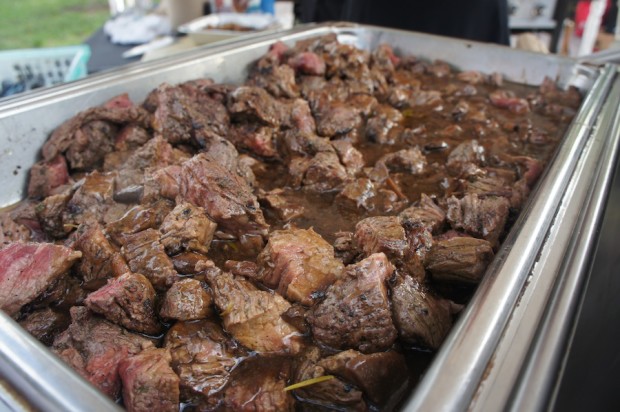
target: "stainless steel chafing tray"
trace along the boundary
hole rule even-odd
[[[200,77],[210,77],[219,82],[239,82],[246,77],[248,64],[261,56],[277,39],[292,45],[298,40],[336,32],[340,41],[370,50],[383,42],[392,45],[398,53],[445,60],[460,69],[502,73],[508,81],[537,86],[547,76],[557,80],[562,87],[572,85],[581,89],[586,97],[554,158],[487,272],[477,291],[419,384],[402,406],[407,410],[531,410],[544,408],[550,399],[581,288],[583,275],[607,193],[618,144],[620,89],[616,66],[587,66],[567,58],[537,54],[491,45],[383,28],[345,24],[325,24],[304,26],[191,51],[162,60],[131,65],[69,84],[17,97],[0,103],[0,174],[4,188],[0,195],[0,205],[8,205],[23,198],[28,168],[36,161],[40,147],[53,129],[78,112],[126,91],[135,102],[142,101],[148,92],[163,82],[175,83]],[[23,403],[11,401],[20,395],[36,408],[47,410],[113,410],[118,407],[91,387],[4,314],[0,312],[0,376],[10,383],[10,391],[0,386],[0,400],[18,410],[24,409]]]

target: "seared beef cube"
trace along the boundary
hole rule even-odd
[[[440,232],[445,224],[446,217],[445,213],[430,197],[423,193],[420,200],[417,204],[402,211],[398,216],[403,220],[414,220],[422,223],[432,233],[436,234]]]
[[[57,279],[66,273],[82,254],[67,247],[46,243],[13,243],[0,250],[0,308],[10,316],[16,315],[24,305],[29,303],[43,292]]]
[[[249,151],[259,156],[267,158],[274,158],[277,154],[275,143],[275,135],[276,129],[269,126],[264,126],[254,123],[242,123],[232,127],[231,132],[228,137],[237,149]]]
[[[391,74],[394,72],[395,68],[400,62],[400,58],[395,55],[392,47],[386,44],[380,44],[372,53],[371,60],[373,67],[377,67],[383,72],[387,74]]]
[[[328,137],[332,137],[345,134],[360,126],[361,122],[361,117],[358,110],[354,107],[352,107],[345,102],[339,101],[330,101],[325,94],[312,105],[312,110],[314,115],[317,127],[317,131],[320,136]]]
[[[341,163],[345,166],[347,173],[351,176],[355,176],[361,171],[364,166],[364,161],[362,153],[353,146],[350,141],[344,140],[336,140],[331,143],[338,155]]]
[[[394,351],[366,354],[353,350],[347,350],[320,360],[317,365],[324,368],[326,373],[335,375],[361,388],[369,399],[378,406],[384,406],[389,401],[391,396],[404,389],[408,383],[408,373],[407,364],[404,356]]]
[[[337,195],[336,200],[338,204],[351,209],[357,209],[374,210],[374,205],[371,201],[377,194],[375,186],[371,180],[366,178],[358,178],[347,183],[339,194]]]
[[[300,132],[296,130],[288,130],[281,134],[279,147],[282,157],[287,158],[293,158],[297,156],[306,156],[311,157],[320,152],[330,152],[334,151],[334,147],[330,143],[329,139],[320,137],[311,132]]]
[[[407,101],[407,105],[411,107],[424,106],[434,106],[439,105],[442,101],[441,92],[434,90],[422,90],[418,89],[413,91],[411,98]]]
[[[102,121],[119,125],[131,123],[140,125],[146,127],[150,122],[150,114],[142,108],[133,106],[129,107],[122,107],[114,106],[106,107],[105,105],[86,110],[66,121],[54,130],[50,137],[45,143],[42,148],[43,159],[47,161],[53,159],[58,155],[67,151],[74,145],[80,147],[84,147],[84,140],[76,142],[78,133],[83,133],[80,129],[91,122]],[[89,147],[89,150],[96,150],[95,146]],[[78,151],[74,149],[73,153],[78,155]],[[108,142],[103,140],[103,143],[107,146]],[[80,139],[84,138],[83,134]]]
[[[213,292],[214,301],[220,312],[224,327],[236,340],[246,347],[260,353],[276,353],[297,354],[302,347],[302,340],[299,332],[280,317],[292,305],[278,294],[260,290],[248,281],[225,272],[216,271],[207,274],[207,280]]]
[[[316,405],[327,410],[340,410],[363,411],[368,410],[368,406],[364,400],[362,391],[350,383],[342,380],[336,375],[333,378],[297,389],[293,390],[297,399],[303,402],[300,406],[312,405],[309,409]],[[297,383],[319,378],[330,375],[323,367],[318,364],[320,360],[320,351],[317,347],[312,347],[298,357],[299,366],[298,366],[295,374],[293,383]]]
[[[182,275],[194,275],[199,272],[198,265],[203,265],[207,262],[210,262],[208,258],[203,255],[197,253],[191,252],[185,252],[171,257],[174,267],[177,272]]]
[[[405,342],[418,345],[433,350],[437,350],[446,337],[452,326],[452,316],[455,306],[452,302],[434,296],[430,291],[411,276],[403,275],[397,275],[391,287],[391,293],[394,322],[399,332],[400,339]]]
[[[56,188],[68,183],[69,178],[67,164],[63,156],[59,155],[49,161],[43,161],[35,163],[32,167],[30,171],[28,187],[28,196],[32,198],[43,198],[52,194]]]
[[[392,273],[394,269],[383,253],[378,253],[370,256],[356,264],[347,266],[342,277],[327,289],[325,300],[313,307],[307,316],[307,320],[311,326],[314,337],[318,342],[336,349],[356,349],[364,353],[369,353],[386,350],[393,344],[397,337],[397,333],[392,321],[387,289],[386,280]]]
[[[366,128],[366,136],[370,141],[382,144],[389,144],[394,143],[394,135],[390,134],[390,130],[400,125],[403,120],[403,116],[401,112],[388,105],[381,104],[376,107],[372,116],[368,120]]]
[[[194,279],[184,279],[173,284],[166,293],[160,311],[160,315],[164,318],[186,321],[207,318],[212,312],[211,308],[212,300],[211,295],[205,290],[206,286],[199,281]]]
[[[67,206],[73,195],[72,190],[68,190],[61,194],[46,197],[44,200],[35,207],[35,212],[43,230],[47,235],[53,238],[62,238],[72,231],[75,225],[65,225],[63,218],[63,214]]]
[[[151,335],[155,335],[161,332],[161,325],[156,318],[154,309],[155,291],[147,278],[140,274],[128,272],[120,277],[108,280],[108,284],[88,295],[85,301],[85,305],[94,312],[102,315],[107,319],[130,330]]]
[[[154,347],[152,341],[138,334],[129,332],[123,328],[99,317],[94,316],[86,307],[76,306],[70,309],[72,322],[68,328],[55,339],[52,350],[61,358],[98,389],[113,399],[117,399],[120,394],[121,385],[120,376],[118,372],[120,362],[129,356],[137,354],[145,349]]]
[[[503,90],[499,89],[499,90],[494,91],[489,94],[489,99],[492,105],[500,108],[505,109],[517,114],[524,114],[530,112],[529,104],[527,100],[522,98],[518,98],[512,91]]]
[[[96,279],[103,279],[117,277],[129,271],[129,267],[122,256],[119,249],[111,245],[106,236],[101,226],[95,223],[91,225],[82,225],[78,228],[76,241],[74,245],[75,249],[82,252],[82,258],[77,266],[77,271],[81,276],[86,283]]]
[[[192,251],[205,254],[207,253],[217,226],[214,222],[209,219],[207,215],[203,210],[185,202],[177,205],[165,218],[160,228],[161,235],[161,243],[170,255],[178,253],[182,250]]]
[[[441,240],[434,241],[433,245],[425,260],[425,268],[432,273],[434,279],[440,281],[453,281],[465,283],[475,284],[479,282],[487,267],[494,255],[492,246],[487,240],[459,236]]]
[[[66,155],[67,161],[72,170],[90,171],[101,167],[106,154],[114,151],[114,141],[118,130],[116,126],[106,121],[93,121],[85,124],[75,132],[71,146],[67,150]]]
[[[283,116],[281,104],[266,92],[264,89],[256,87],[242,86],[230,93],[228,97],[228,109],[232,117],[239,120],[256,121],[269,126],[279,126]]]
[[[257,356],[247,358],[236,368],[232,372],[231,378],[234,383],[227,386],[222,392],[218,406],[223,410],[235,411],[239,410],[254,411],[294,411],[295,401],[291,394],[284,390],[291,373],[291,359],[284,357],[272,357]]]
[[[211,219],[217,223],[220,230],[239,237],[243,235],[266,235],[268,227],[256,198],[247,182],[237,175],[224,168],[206,154],[200,154],[185,162],[182,166],[180,190],[180,198],[204,209]]]
[[[283,118],[282,123],[283,127],[295,130],[301,133],[316,133],[316,124],[309,105],[306,100],[297,98],[291,103],[288,108],[290,115]]]
[[[423,173],[427,165],[427,160],[418,147],[410,149],[403,149],[396,152],[385,155],[379,161],[384,163],[391,172],[406,172],[413,175],[418,175]]]
[[[295,82],[295,72],[292,67],[285,65],[280,65],[279,62],[269,58],[263,58],[256,63],[251,69],[248,75],[247,85],[254,86],[266,90],[272,95],[276,97],[293,98],[300,94]]]
[[[481,197],[474,193],[466,195],[460,200],[453,196],[447,199],[447,219],[454,229],[460,229],[464,230],[473,236],[485,239],[495,246],[504,230],[507,219],[509,213],[510,203],[506,198],[501,196]]]
[[[118,169],[115,179],[113,200],[117,202],[127,204],[133,204],[140,203],[144,193],[145,175],[144,176],[145,171],[136,169]],[[126,159],[122,161],[125,163]]]
[[[170,365],[172,359],[168,349],[151,348],[143,351],[136,355],[130,356],[122,360],[119,365],[119,372],[122,382],[123,403],[128,412],[140,412],[163,411],[177,412],[179,408],[180,391],[179,386],[179,378],[172,369]]]
[[[322,57],[313,52],[305,51],[306,52],[301,52],[294,55],[287,60],[287,64],[297,71],[297,73],[301,74],[321,76],[325,75],[325,63]]]
[[[265,248],[259,255],[257,260],[260,270],[257,277],[265,284],[271,288],[275,288],[279,293],[290,301],[297,302],[310,306],[320,294],[340,276],[343,266],[341,262],[334,258],[334,248],[319,235],[311,229],[291,229],[275,231],[270,234],[269,240]]]
[[[266,208],[274,213],[280,221],[289,221],[292,219],[303,216],[304,212],[304,208],[303,205],[296,203],[292,196],[287,196],[287,192],[283,189],[279,188],[266,193],[259,195],[259,200]]]
[[[182,169],[180,165],[172,165],[159,169],[154,169],[150,168],[145,171],[144,180],[144,185],[142,198],[142,202],[146,203],[150,203],[157,200],[161,197],[168,199],[173,200],[178,196]]]
[[[178,279],[178,275],[174,269],[172,262],[166,254],[163,246],[160,242],[160,235],[158,231],[154,229],[148,229],[141,232],[129,235],[125,237],[125,244],[121,250],[132,272],[141,274],[147,277],[157,290],[164,290],[171,286]]]
[[[50,308],[44,308],[28,314],[27,317],[19,321],[19,325],[41,342],[46,345],[51,345],[56,335],[64,329],[68,322],[68,316],[59,312],[54,311]]]
[[[354,233],[350,232],[338,232],[334,234],[337,236],[333,244],[334,249],[335,257],[341,261],[345,264],[351,264],[359,254],[354,239]]]
[[[96,222],[105,223],[113,219],[116,212],[113,198],[116,173],[105,173],[93,172],[85,177],[82,183],[67,204],[66,208],[62,214],[62,220],[64,224],[74,225],[76,228],[80,223],[91,222]]]
[[[326,192],[339,189],[349,177],[345,168],[340,162],[337,154],[333,152],[319,152],[309,162],[305,171],[302,183],[304,187],[313,191],[322,192]]]
[[[385,253],[388,257],[401,258],[405,256],[408,245],[405,232],[400,220],[397,216],[380,216],[366,218],[356,223],[355,240],[358,246],[367,256],[381,252]]]
[[[200,320],[188,322],[179,321],[174,324],[166,334],[164,341],[164,347],[170,350],[172,357],[172,367],[180,378],[180,385],[183,398],[193,400],[197,397],[209,397],[214,395],[223,388],[229,380],[230,372],[247,353],[237,348],[237,344],[223,331],[219,323],[208,320]]]
[[[131,154],[121,167],[127,169],[132,169],[142,171],[150,167],[161,168],[173,164],[179,164],[188,158],[187,154],[178,150],[173,148],[162,136],[156,136]]]
[[[485,164],[485,149],[479,144],[477,140],[471,140],[459,144],[450,154],[446,162],[446,166],[449,172],[453,175],[464,175],[473,174],[472,171]]]
[[[106,231],[109,235],[117,244],[122,245],[126,244],[126,237],[133,234],[140,232],[147,229],[153,229],[159,227],[172,209],[173,203],[167,200],[160,200],[148,206],[137,205],[131,208],[119,219],[110,223],[106,227]]]
[[[144,145],[152,137],[147,130],[140,126],[133,124],[128,124],[119,131],[115,138],[114,147],[116,151],[133,151]]]
[[[13,242],[23,242],[31,240],[31,232],[29,228],[22,224],[15,222],[10,213],[4,212],[0,214],[0,249]]]

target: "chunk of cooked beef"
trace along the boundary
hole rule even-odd
[[[140,232],[147,229],[153,229],[157,228],[161,225],[165,218],[171,211],[173,207],[173,203],[168,200],[162,199],[147,206],[139,205],[135,206],[130,209],[119,219],[109,223],[106,227],[106,231],[111,238],[119,245],[125,245],[127,236]]]
[[[303,345],[299,331],[284,321],[281,316],[291,305],[281,296],[272,292],[260,290],[248,281],[225,272],[214,270],[207,275],[207,280],[213,292],[214,301],[220,312],[224,327],[236,340],[246,347],[260,353],[276,353],[297,354]]]
[[[64,330],[67,325],[69,320],[67,315],[54,310],[50,308],[45,308],[31,312],[23,319],[19,321],[19,325],[38,340],[42,342],[45,345],[51,345],[57,334]]]
[[[374,183],[369,178],[358,178],[347,183],[336,197],[338,204],[347,208],[355,210],[356,209],[374,210],[374,205],[372,201],[377,195],[377,190]]]
[[[32,198],[44,198],[54,193],[54,190],[68,183],[69,179],[68,171],[66,161],[63,156],[59,155],[48,161],[41,161],[34,164],[30,170],[28,186],[28,196]]]
[[[434,279],[440,281],[449,281],[474,284],[480,281],[487,267],[494,255],[492,246],[487,240],[468,237],[458,236],[434,241],[432,247],[425,260],[425,268],[430,271]]]
[[[305,210],[303,205],[295,200],[295,199],[286,189],[278,188],[268,192],[259,194],[258,198],[261,204],[269,211],[275,214],[280,221],[289,221],[292,219],[303,216]]]
[[[127,124],[136,124],[146,127],[150,122],[150,114],[140,107],[133,106],[127,107],[114,106],[110,107],[104,105],[86,110],[66,121],[54,130],[50,137],[45,143],[42,148],[43,159],[47,161],[53,159],[58,155],[67,151],[74,145],[77,133],[83,126],[96,121],[103,121],[118,125]]]
[[[319,192],[327,192],[340,189],[345,181],[349,179],[347,171],[341,163],[337,154],[333,152],[319,152],[308,162],[303,176],[302,185],[309,190]]]
[[[378,216],[362,219],[356,224],[355,233],[355,241],[359,248],[368,256],[377,253],[384,252],[388,257],[399,258],[404,258],[408,244],[405,231],[398,216]]]
[[[344,140],[336,140],[332,141],[332,145],[337,153],[341,163],[346,169],[348,174],[351,176],[357,175],[365,165],[362,153],[354,147],[350,141]]]
[[[278,59],[271,58],[271,56],[267,56],[259,60],[254,66],[250,68],[246,84],[251,86],[258,87],[267,91],[275,97],[293,98],[299,95],[299,91],[295,81],[295,72],[293,68],[287,65],[281,65]]]
[[[333,101],[325,94],[321,94],[319,98],[311,103],[311,108],[316,122],[317,132],[320,136],[331,137],[343,135],[360,126],[362,120],[359,112],[356,108],[349,105],[343,101]]]
[[[113,399],[117,399],[120,394],[121,386],[120,376],[118,372],[120,362],[129,356],[137,354],[143,350],[154,347],[152,341],[138,334],[129,332],[123,328],[104,319],[93,315],[86,307],[76,306],[70,309],[72,322],[68,328],[54,340],[52,349],[60,358],[72,367],[98,389]]]
[[[398,216],[403,220],[414,220],[422,223],[431,233],[436,234],[440,233],[445,225],[446,217],[444,210],[435,203],[432,198],[423,193],[420,200],[417,204],[402,211]]]
[[[137,233],[129,235],[125,237],[125,245],[120,249],[132,272],[144,275],[153,285],[158,290],[164,290],[171,286],[178,279],[178,275],[174,269],[172,262],[166,254],[163,246],[160,241],[160,233],[154,229],[148,229]]]
[[[325,74],[325,63],[322,57],[313,52],[307,51],[303,51],[294,55],[287,60],[287,64],[297,71],[297,73],[309,75],[322,76]]]
[[[107,284],[88,295],[84,302],[87,307],[94,312],[102,315],[107,319],[132,331],[143,333],[150,335],[155,335],[161,332],[162,326],[156,318],[154,307],[155,303],[155,291],[147,278],[140,274],[128,272],[119,277],[109,280]]]
[[[464,230],[473,236],[482,238],[488,241],[495,247],[504,230],[507,219],[509,213],[510,203],[505,197],[499,196],[481,197],[474,193],[470,193],[459,199],[453,196],[447,199],[447,220],[454,229],[460,229]]]
[[[311,157],[320,152],[329,152],[334,151],[334,147],[330,143],[329,139],[320,137],[311,132],[302,132],[295,130],[288,130],[280,135],[279,144],[279,150],[282,157],[286,159],[290,159],[298,156]]]
[[[522,114],[526,113],[530,111],[529,103],[526,99],[520,98],[515,95],[514,92],[506,90],[499,89],[494,91],[489,94],[489,99],[492,105],[500,108],[509,110],[511,112],[518,114]]]
[[[257,259],[260,269],[256,277],[269,287],[277,290],[281,295],[294,302],[299,302],[305,305],[312,305],[325,290],[330,285],[340,276],[343,266],[341,262],[335,259],[333,247],[312,229],[291,229],[274,231],[270,234],[268,243]]]
[[[366,127],[366,136],[370,141],[382,144],[390,144],[394,143],[396,136],[390,133],[391,130],[399,126],[402,122],[404,118],[400,111],[388,105],[381,104],[375,107],[373,114],[368,120]]]
[[[137,412],[165,411],[178,412],[180,395],[179,378],[172,369],[170,365],[172,359],[169,350],[158,348],[149,348],[135,355],[129,356],[119,362],[119,372],[122,382],[123,403],[129,412]]]
[[[231,381],[222,392],[219,402],[219,407],[223,410],[280,411],[287,411],[291,412],[295,410],[295,401],[291,394],[284,390],[291,373],[291,360],[285,357],[265,356],[254,356],[246,359],[236,368],[232,372]]]
[[[182,166],[180,187],[179,191],[181,199],[200,207],[203,207],[211,219],[217,223],[220,230],[239,237],[246,235],[266,235],[268,227],[255,195],[245,180],[230,171],[225,169],[215,161],[207,155],[200,154],[185,162]]]
[[[172,147],[172,145],[161,136],[156,136],[148,141],[147,143],[133,152],[122,165],[122,169],[131,169],[143,171],[147,168],[152,167],[160,168],[174,164],[180,164],[189,157],[186,154]]]
[[[82,223],[93,222],[106,223],[116,219],[118,214],[122,215],[127,207],[123,205],[116,204],[113,199],[114,189],[115,172],[109,173],[104,173],[94,172],[85,176],[84,180],[68,202],[65,209],[62,214],[62,220],[63,224],[77,226]]]
[[[77,232],[74,248],[82,253],[82,258],[76,266],[77,271],[85,282],[89,282],[96,279],[103,279],[121,276],[124,273],[129,272],[129,268],[118,248],[112,245],[107,238],[105,233],[99,224],[96,223],[91,225],[80,225]]]
[[[183,279],[173,284],[166,293],[159,313],[164,318],[186,321],[206,318],[212,314],[212,298],[206,289],[206,284],[194,279]]]
[[[204,210],[186,202],[177,205],[166,217],[160,227],[161,237],[161,243],[169,254],[175,254],[185,250],[206,254],[208,250],[217,226],[214,222],[210,220]]]
[[[314,338],[319,342],[335,349],[356,349],[364,353],[370,353],[385,350],[393,344],[397,337],[397,333],[392,321],[386,281],[394,269],[383,253],[377,253],[370,256],[356,264],[347,266],[344,271],[343,276],[327,289],[325,300],[313,307],[307,315],[307,320],[311,326]]]
[[[64,238],[74,227],[63,222],[63,214],[67,206],[73,195],[73,190],[68,190],[60,194],[46,197],[44,200],[35,207],[35,212],[36,214],[42,229],[47,235],[53,238]]]
[[[149,168],[144,172],[144,185],[142,189],[143,193],[141,199],[143,203],[151,203],[162,197],[166,199],[173,200],[178,196],[181,177],[182,167],[179,165],[173,165],[158,169]]]
[[[219,107],[220,103],[214,100],[211,104],[200,105],[198,101],[192,100],[188,94],[188,87],[174,86],[164,83],[148,95],[143,105],[152,115],[151,126],[155,133],[163,137],[172,144],[191,144],[202,148],[214,137],[223,137],[227,131],[227,118],[224,111]],[[190,94],[198,91],[194,90]]]
[[[255,121],[268,126],[279,126],[283,117],[282,110],[283,106],[267,92],[263,89],[258,87],[241,86],[230,93],[228,97],[228,109],[232,118],[241,121]]]
[[[446,161],[447,170],[453,175],[464,175],[473,174],[477,168],[484,165],[485,161],[485,152],[484,147],[479,144],[477,140],[471,140],[462,143],[452,150]]]
[[[200,271],[199,267],[211,261],[203,255],[197,253],[191,252],[184,252],[177,255],[171,257],[174,267],[177,272],[182,275],[195,275]]]
[[[152,138],[151,134],[144,128],[135,124],[129,124],[120,129],[115,138],[114,147],[116,151],[133,151],[144,145],[148,140]]]
[[[363,390],[364,394],[376,405],[381,408],[386,406],[393,396],[404,390],[407,386],[409,381],[407,364],[404,356],[397,352],[391,351],[368,354],[364,354],[354,350],[347,350],[322,359],[317,363],[329,374],[333,374]]]
[[[32,301],[43,292],[57,279],[68,271],[75,262],[81,257],[82,253],[63,246],[46,243],[13,243],[0,250],[0,308],[10,316],[18,314],[21,308]]]
[[[453,321],[452,316],[457,306],[446,299],[437,297],[417,280],[410,276],[398,274],[391,286],[391,297],[394,322],[399,332],[399,338],[405,342],[418,345],[422,347],[437,350],[451,329]]]
[[[0,249],[13,242],[23,242],[31,240],[31,232],[29,228],[22,224],[18,223],[11,217],[10,213],[4,212],[0,214]]]
[[[283,128],[287,128],[299,131],[301,133],[316,133],[316,123],[309,105],[306,100],[298,98],[291,102],[288,108],[289,116],[285,116],[282,120],[282,124]]]
[[[98,169],[102,166],[105,155],[113,151],[115,138],[118,131],[116,126],[106,121],[96,120],[85,124],[77,130],[74,134],[72,143],[65,154],[68,163],[72,170],[87,171]]]
[[[303,403],[299,405],[302,409],[305,405],[310,408],[315,407],[323,408],[329,410],[340,410],[365,411],[369,408],[364,399],[362,391],[352,384],[344,381],[337,376],[334,376],[320,382],[293,390],[296,398]],[[298,364],[296,370],[293,383],[298,383],[328,376],[330,374],[319,363],[321,356],[320,350],[315,347],[311,347],[299,356],[297,360]]]
[[[208,398],[214,396],[225,387],[230,378],[230,371],[248,354],[236,344],[222,329],[221,325],[211,320],[199,320],[190,322],[177,321],[167,332],[164,341],[164,347],[170,350],[172,358],[172,367],[179,377],[182,397],[190,401],[195,401],[204,397]]]
[[[255,123],[242,123],[231,126],[231,131],[228,137],[238,150],[249,151],[261,157],[270,158],[277,156],[277,151],[275,143],[275,137],[276,129],[272,127],[262,125]]]
[[[391,153],[385,155],[378,160],[384,163],[391,172],[405,172],[414,175],[418,175],[423,173],[427,165],[427,160],[418,147],[416,147],[409,149],[404,149]]]

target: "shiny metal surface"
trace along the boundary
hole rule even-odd
[[[546,240],[548,230],[558,213],[560,202],[570,184],[582,150],[591,138],[595,122],[615,75],[615,70],[586,67],[566,58],[514,50],[504,47],[382,28],[336,24],[300,27],[284,32],[272,33],[191,51],[162,60],[136,64],[73,83],[15,98],[0,104],[0,177],[6,186],[0,197],[0,205],[8,205],[22,198],[28,168],[35,162],[41,145],[55,127],[78,112],[126,91],[134,101],[141,101],[149,91],[163,82],[174,83],[200,77],[210,77],[219,82],[239,82],[246,76],[248,64],[262,55],[276,39],[291,44],[300,39],[332,33],[338,34],[340,40],[369,50],[382,43],[392,44],[397,52],[448,61],[464,70],[499,71],[510,81],[526,84],[538,84],[547,76],[558,80],[561,85],[575,85],[589,94],[568,131],[562,146],[514,228],[498,253],[478,291],[437,356],[418,388],[405,405],[405,410],[465,410],[469,406],[509,319],[513,316],[522,290]],[[0,320],[9,332],[0,324],[0,359],[7,359],[8,370],[0,368],[0,374],[8,379],[33,402],[58,394],[54,401],[67,410],[80,402],[83,387],[70,384],[58,393],[50,381],[74,380],[76,375],[3,315]],[[19,340],[28,348],[25,352],[15,351],[12,339]],[[53,370],[53,378],[40,372]],[[10,370],[21,371],[13,377]],[[110,406],[103,401],[102,408]]]
[[[485,373],[485,378],[479,386],[470,411],[505,410],[510,406],[514,410],[539,410],[530,403],[535,399],[540,401],[550,395],[552,382],[559,369],[557,360],[561,357],[566,339],[566,330],[573,318],[570,311],[574,310],[581,293],[580,284],[584,273],[583,266],[577,263],[575,253],[581,253],[581,259],[587,258],[591,251],[586,245],[596,239],[592,224],[600,215],[600,211],[604,206],[604,199],[599,195],[593,196],[594,191],[604,192],[609,186],[610,170],[601,171],[602,164],[609,166],[609,156],[615,152],[612,145],[616,138],[610,133],[614,124],[620,96],[620,86],[617,81],[601,109],[601,114],[591,131],[591,135],[580,154],[580,158],[559,206],[558,211],[542,245],[537,263],[532,269],[522,290],[518,302],[504,331]],[[551,322],[544,320],[545,313],[555,305],[553,294],[561,294],[571,302],[561,310],[562,315]],[[548,339],[545,348],[545,355],[530,365],[533,369],[528,373],[526,367],[532,355],[534,342],[546,335]],[[607,75],[613,78],[616,69],[608,66]],[[577,251],[574,246],[575,242],[584,242]],[[517,392],[528,395],[518,400]],[[590,219],[588,226],[584,226],[583,219]],[[526,379],[524,373],[535,375]],[[520,405],[525,401],[529,406]]]

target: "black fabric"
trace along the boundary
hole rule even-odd
[[[508,15],[507,0],[442,0],[420,1],[384,0],[301,0],[301,7],[307,11],[300,19],[305,22],[314,21],[318,22],[334,20],[347,20],[362,23],[422,32],[466,39],[503,44],[509,44]]]

